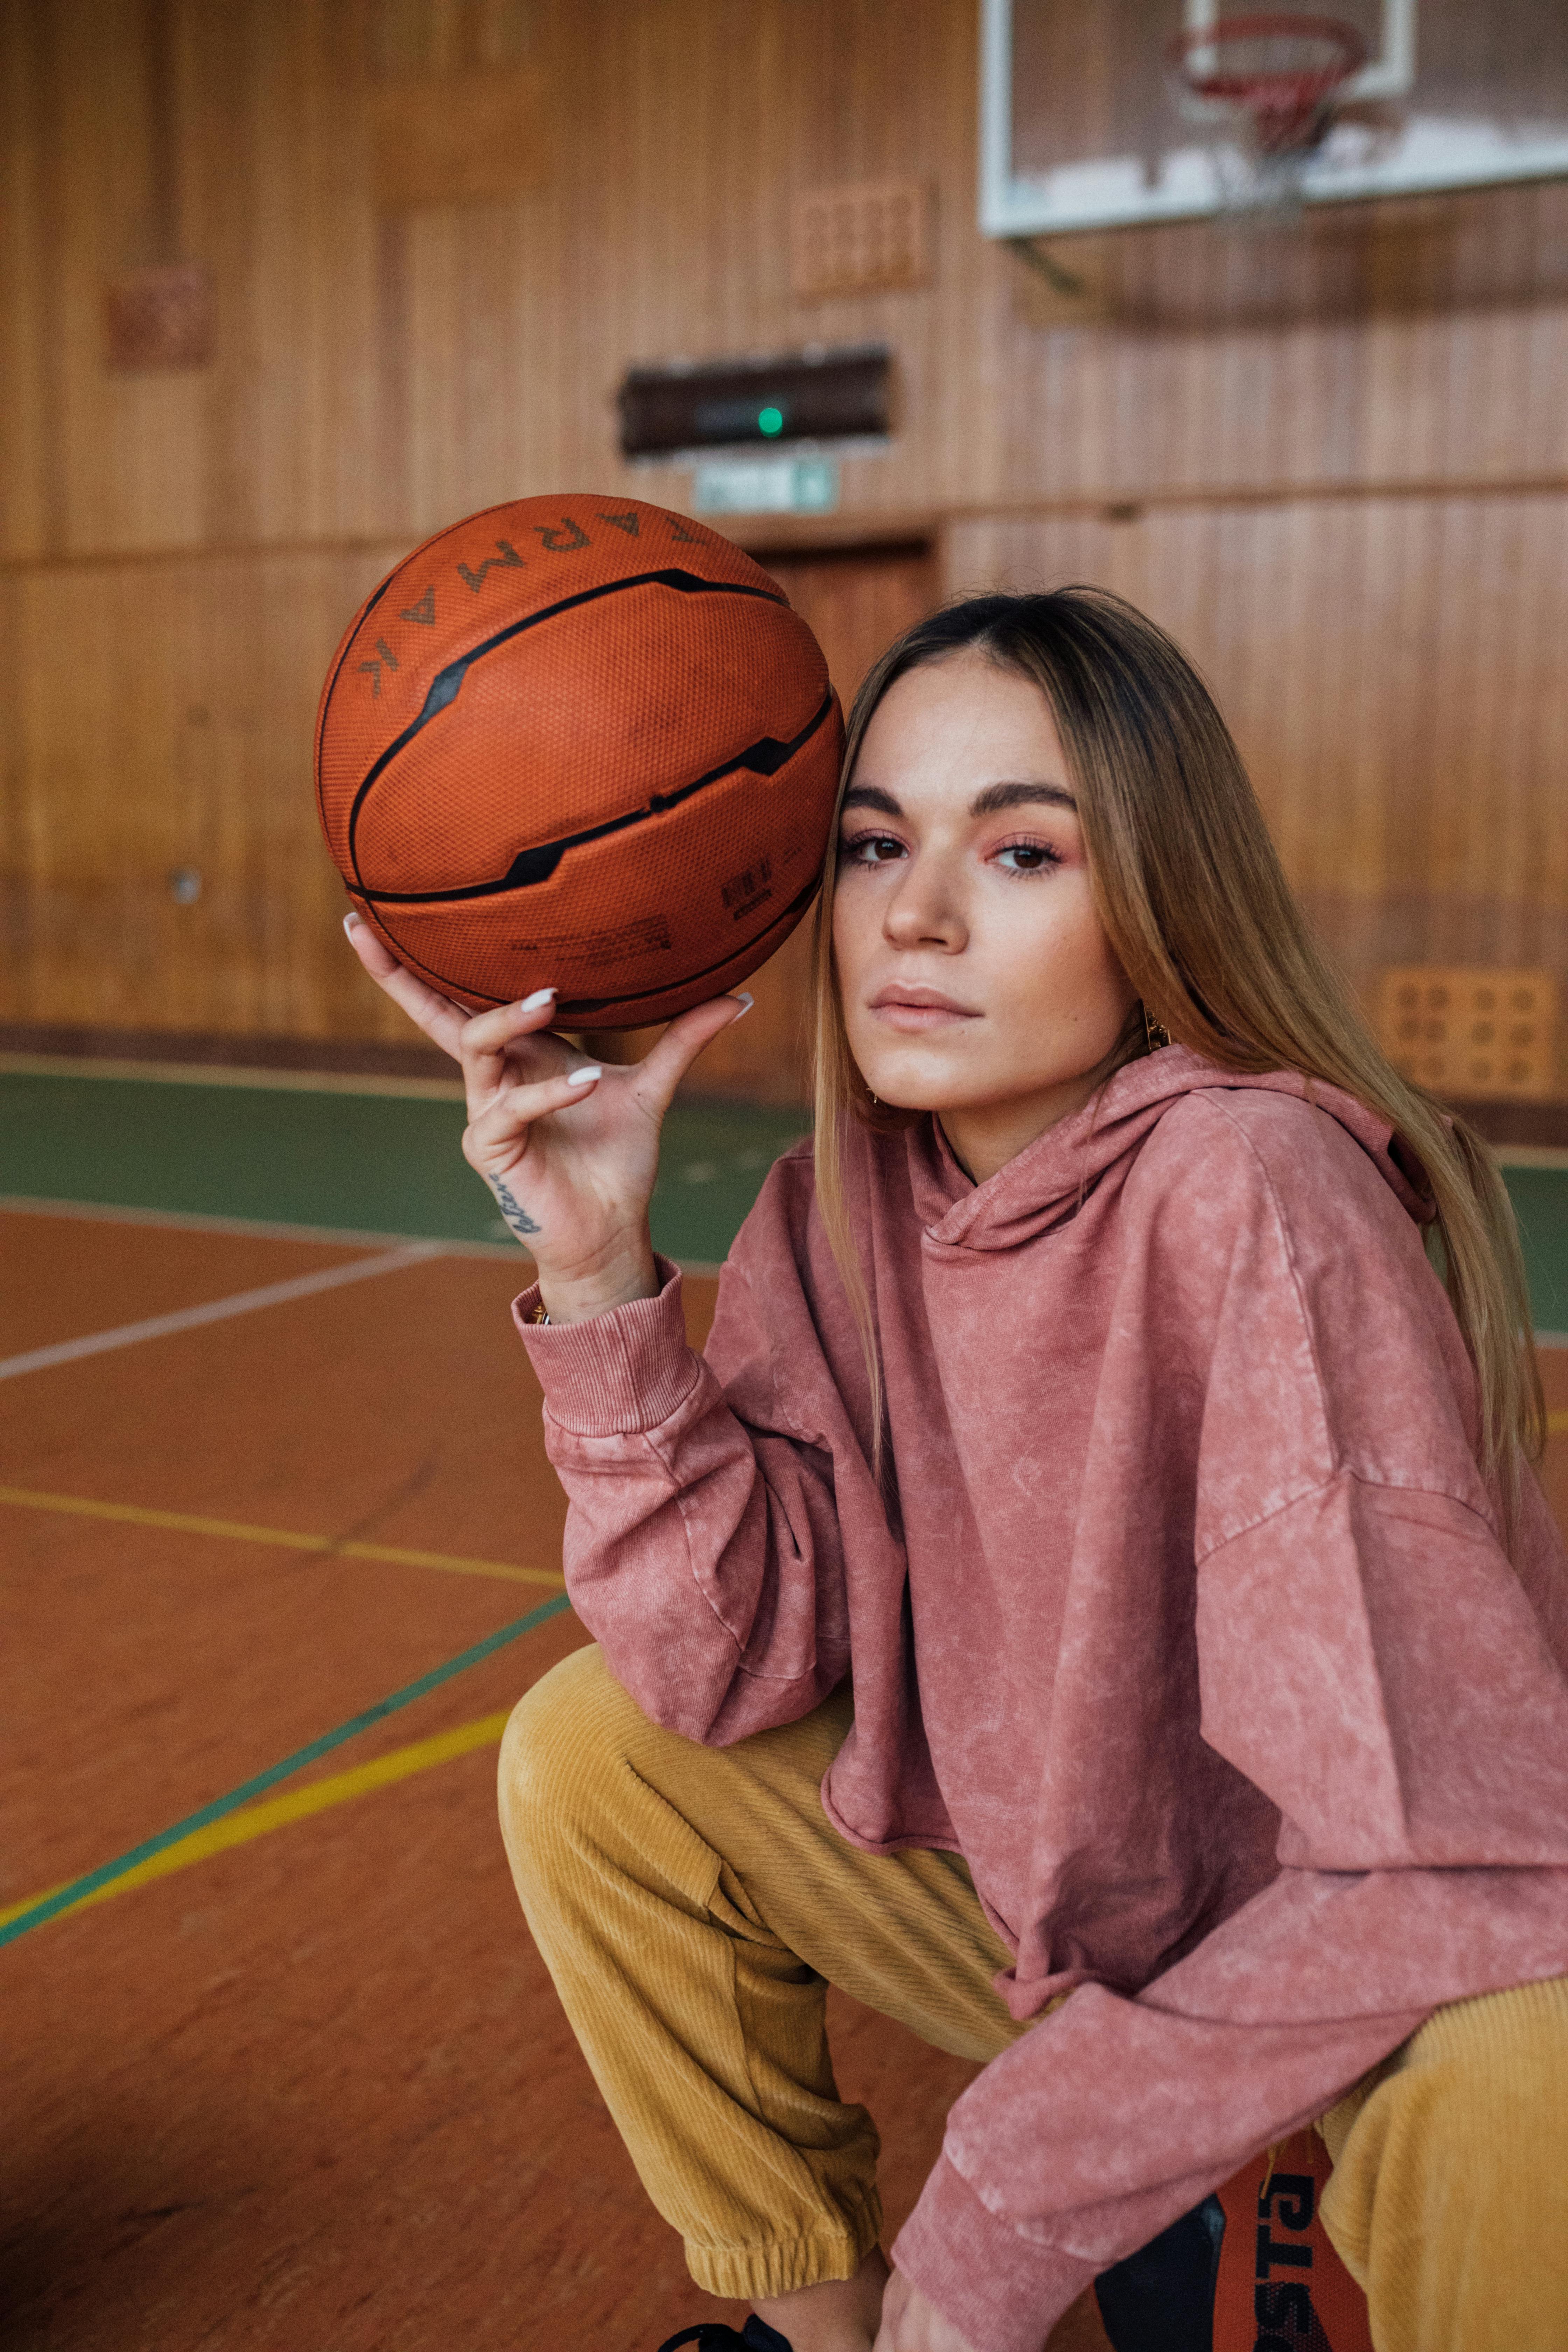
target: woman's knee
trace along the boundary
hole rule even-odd
[[[538,1877],[592,1836],[595,1822],[613,1802],[631,1740],[643,1722],[639,1710],[610,1674],[596,1644],[571,1654],[534,1684],[514,1707],[502,1738],[498,1780],[500,1822],[510,1858],[520,1884]]]
[[[1337,2150],[1330,2137],[1335,2169],[1324,2216],[1363,2207],[1361,2231],[1369,2228],[1374,2196],[1427,2195],[1432,2179],[1445,2182],[1449,2201],[1475,2213],[1500,2200],[1504,2208],[1529,2202],[1524,2182],[1563,2135],[1561,2084],[1568,2074],[1568,1979],[1556,1979],[1465,2000],[1438,2010],[1375,2075]]]
[[[1568,2071],[1568,1981],[1556,1979],[1461,2001],[1436,2011],[1384,2070],[1356,2115],[1322,2201],[1323,2220],[1345,2263],[1368,2291],[1376,2341],[1401,2352],[1460,2342],[1480,2352],[1548,2352],[1568,2340],[1568,2201],[1560,2085]]]
[[[547,1952],[585,1930],[594,1938],[611,1916],[672,1904],[692,1916],[704,1916],[719,1877],[720,1858],[682,1811],[679,1796],[722,1767],[722,1758],[651,1723],[610,1674],[597,1647],[573,1654],[531,1688],[514,1709],[503,1738],[498,1778],[501,1826],[516,1888],[535,1935]]]
[[[1398,2071],[1410,2078],[1430,2105],[1453,2112],[1457,2128],[1465,2117],[1485,2113],[1524,2122],[1541,2117],[1561,2118],[1563,2082],[1568,2078],[1568,1978],[1556,1978],[1463,2000],[1438,2010],[1405,2046]]]

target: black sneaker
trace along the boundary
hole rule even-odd
[[[659,2348],[659,2352],[678,2352],[678,2348],[695,2342],[699,2352],[794,2352],[789,2339],[752,2313],[739,2332],[725,2323],[705,2321],[671,2336]]]

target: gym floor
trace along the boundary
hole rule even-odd
[[[209,2345],[291,2352],[594,2346],[640,2352],[707,2311],[621,2151],[518,1915],[493,1819],[494,1747],[518,1693],[584,1637],[561,1597],[562,1500],[542,1448],[538,1392],[506,1311],[527,1270],[455,1151],[461,1106],[439,1087],[13,1063],[0,1072],[4,1558],[10,1589],[6,1708],[16,1785],[0,1906],[12,2061],[5,2154],[4,2343],[18,2352],[194,2352]],[[715,1265],[793,1122],[785,1115],[681,1106],[671,1122],[655,1221],[659,1244],[684,1263],[693,1336],[711,1317]],[[912,2203],[966,2068],[834,1997],[839,2080],[882,2126],[890,2221]],[[1553,1424],[1548,1479],[1561,1517],[1568,1500],[1568,1156],[1536,1155],[1507,1171],[1525,1223]]]

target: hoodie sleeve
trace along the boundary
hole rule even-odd
[[[775,1340],[758,1310],[752,1284],[763,1279],[780,1311],[798,1288],[773,1180],[721,1277],[719,1305],[705,1356],[687,1345],[678,1270],[662,1261],[659,1296],[561,1328],[531,1324],[537,1289],[518,1300],[514,1315],[545,1396],[546,1448],[570,1499],[563,1562],[573,1608],[604,1648],[612,1671],[650,1719],[696,1740],[720,1746],[805,1715],[835,1688],[848,1670],[848,1631],[833,1445],[804,1425],[779,1391]],[[814,1390],[810,1318],[795,1313],[791,1389],[795,1404]]]
[[[1277,1808],[1279,1875],[1139,1990],[1087,1982],[988,2066],[952,2111],[942,2156],[895,2249],[897,2262],[980,2352],[1038,2352],[1054,2319],[1094,2273],[1144,2244],[1265,2146],[1313,2120],[1443,2003],[1568,1971],[1568,1696],[1561,1664],[1563,1549],[1538,1487],[1526,1473],[1507,1553],[1468,1445],[1474,1406],[1467,1360],[1439,1290],[1349,1162],[1330,1206],[1298,1200],[1260,1164],[1250,1212],[1235,1216],[1207,1329],[1195,1520],[1195,1641],[1202,1739]]]

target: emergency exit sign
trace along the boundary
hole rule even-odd
[[[839,504],[838,466],[835,458],[821,457],[703,460],[695,468],[694,509],[699,514],[780,513],[828,514]]]

